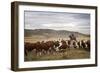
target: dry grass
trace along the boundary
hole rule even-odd
[[[29,55],[25,56],[25,61],[36,61],[49,60],[56,60],[69,59],[83,59],[90,58],[90,52],[87,51],[83,49],[69,49],[71,50],[67,50],[64,52],[56,52],[52,54],[47,54],[39,56],[35,56],[37,55],[32,52],[31,52],[27,54]]]

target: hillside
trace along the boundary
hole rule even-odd
[[[55,37],[60,38],[58,37],[63,38],[67,37],[71,34],[73,34],[77,37],[82,37],[80,36],[89,37],[89,35],[84,34],[77,32],[70,31],[64,30],[59,30],[45,29],[33,29],[35,30],[24,29],[25,31],[24,32],[24,36],[27,37],[36,36],[49,37]]]

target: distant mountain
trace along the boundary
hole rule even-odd
[[[71,34],[73,34],[78,37],[83,36],[89,37],[91,35],[88,35],[77,32],[64,30],[60,30],[46,29],[33,29],[35,30],[24,29],[24,36],[27,37],[33,36],[37,36],[50,37],[58,37],[59,38],[60,37],[65,38],[63,37],[67,37]]]

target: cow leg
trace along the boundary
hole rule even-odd
[[[43,53],[39,52],[39,56],[43,55],[41,54]]]

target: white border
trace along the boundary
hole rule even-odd
[[[19,37],[18,35],[19,39],[19,46],[18,50],[19,54],[18,53],[19,61],[18,59],[19,64],[19,66],[18,64],[19,68],[28,68],[41,67],[45,67],[56,66],[71,65],[76,65],[91,64],[95,64],[95,10],[89,9],[72,8],[67,8],[53,7],[36,6],[19,5],[19,16],[18,14],[19,18],[18,17],[19,21],[19,29],[18,33],[19,31]],[[92,43],[91,48],[92,48],[91,53],[91,57],[90,59],[86,59],[72,60],[64,60],[50,61],[36,61],[28,62],[24,62],[24,10],[35,11],[47,11],[62,12],[67,12],[82,13],[90,13],[91,15],[91,29],[90,27],[91,31],[91,45]]]

